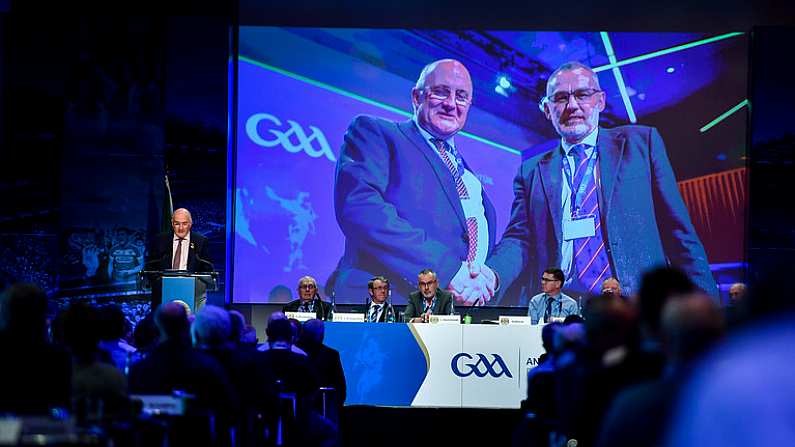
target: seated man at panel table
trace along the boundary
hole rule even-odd
[[[541,283],[542,289],[542,293],[536,295],[530,300],[527,315],[531,318],[532,324],[546,323],[557,320],[561,321],[570,315],[577,314],[579,310],[577,302],[570,297],[562,293],[561,289],[565,281],[565,277],[562,270],[558,268],[547,268],[542,274]]]
[[[417,323],[428,322],[430,314],[452,315],[454,312],[452,294],[438,287],[438,281],[436,273],[432,270],[426,269],[420,272],[418,277],[419,283],[419,290],[411,293],[408,298],[408,302],[403,317],[403,322]]]
[[[298,289],[299,299],[292,301],[283,307],[283,312],[314,312],[317,319],[325,320],[331,317],[332,308],[329,303],[322,301],[318,293],[317,282],[312,276],[305,276],[299,279]]]
[[[615,277],[611,277],[602,282],[601,293],[602,296],[611,296],[623,299],[627,299],[622,294],[621,284]]]
[[[395,322],[395,313],[391,303],[388,302],[389,290],[390,285],[388,279],[382,276],[375,276],[368,283],[368,291],[370,299],[365,309],[365,317],[367,322]]]

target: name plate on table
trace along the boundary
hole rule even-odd
[[[499,316],[499,325],[531,325],[532,323],[531,317],[525,316]]]
[[[142,413],[149,415],[183,415],[185,410],[183,399],[169,395],[130,395],[130,399],[139,400],[142,402]]]
[[[317,317],[316,313],[312,312],[285,312],[286,317],[289,319],[295,319],[299,321],[299,322],[303,322],[312,319],[316,319]]]
[[[460,315],[435,315],[431,314],[429,318],[429,323],[436,324],[461,324],[461,319]]]
[[[334,313],[332,321],[337,322],[351,322],[360,323],[365,321],[365,313]]]

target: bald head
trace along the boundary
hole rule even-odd
[[[619,281],[615,277],[611,277],[607,279],[602,283],[602,295],[610,295],[618,297],[622,296],[622,292]]]
[[[732,284],[729,290],[730,304],[736,304],[743,300],[747,292],[747,286],[743,283],[736,283]]]
[[[192,217],[190,213],[186,208],[180,208],[175,210],[172,217],[172,227],[176,236],[180,238],[185,238],[191,230],[192,226]]]
[[[683,363],[695,359],[722,337],[724,330],[724,322],[723,315],[720,309],[710,297],[702,293],[692,293],[671,299],[664,307],[661,318],[662,336],[666,350],[672,363]]]
[[[416,120],[420,127],[436,138],[447,139],[459,132],[465,125],[472,99],[473,91],[471,77],[465,66],[458,61],[451,59],[443,59],[431,63],[424,67],[412,91],[412,102]]]

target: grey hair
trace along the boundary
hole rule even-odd
[[[192,224],[192,216],[190,212],[185,208],[180,208],[176,210],[175,210],[172,215],[172,221],[174,215],[175,217],[177,213],[183,213],[187,215],[188,221],[188,222]]]
[[[217,346],[223,345],[229,340],[231,329],[231,320],[228,312],[220,307],[212,305],[206,305],[200,311],[196,313],[196,317],[192,325],[191,330],[194,345]]]

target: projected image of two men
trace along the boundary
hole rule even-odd
[[[746,200],[747,34],[466,31],[241,27],[239,43],[237,99],[237,143],[232,161],[235,177],[232,296],[235,302],[290,302],[300,277],[316,277],[319,295],[334,296],[337,303],[363,303],[369,299],[367,282],[379,274],[389,279],[391,301],[401,305],[418,286],[418,272],[433,269],[440,287],[451,291],[457,305],[524,306],[543,289],[544,270],[557,267],[564,272],[563,291],[574,298],[599,293],[605,280],[616,277],[625,296],[637,293],[642,272],[667,263],[683,269],[697,285],[718,299],[742,276]]]

